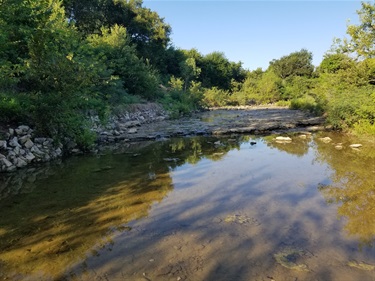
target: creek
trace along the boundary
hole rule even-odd
[[[373,143],[364,141],[359,149],[348,146],[358,141],[342,134],[324,132],[311,134],[290,134],[292,141],[276,141],[275,136],[242,135],[174,138],[157,141],[118,145],[116,149],[104,150],[95,155],[78,156],[6,174],[0,174],[0,279],[8,280],[281,280],[375,280],[375,152]]]

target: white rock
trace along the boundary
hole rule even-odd
[[[277,138],[276,136],[276,140],[279,141],[285,141],[286,142],[291,141],[293,140],[289,137],[278,136]]]
[[[135,128],[130,128],[128,131],[129,134],[133,134],[137,133],[137,129]]]
[[[332,141],[333,140],[329,137],[323,137],[325,138],[320,138],[321,141],[325,143],[328,143]]]
[[[352,144],[348,147],[355,148],[363,147],[362,146],[362,144]]]

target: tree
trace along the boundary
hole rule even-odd
[[[371,4],[371,3],[362,2],[361,5],[362,5],[361,9],[357,11],[360,21],[360,25],[348,25],[347,29],[347,33],[350,37],[349,39],[345,38],[341,40],[342,39],[336,39],[333,47],[333,51],[341,53],[354,54],[359,58],[375,58],[375,2]]]
[[[314,67],[312,64],[312,53],[304,49],[299,50],[301,51],[294,52],[286,56],[284,56],[279,59],[275,59],[270,62],[269,68],[272,68],[276,75],[283,79],[292,76],[305,76],[310,77],[314,71]]]
[[[326,54],[318,69],[320,73],[336,73],[341,70],[346,70],[354,66],[355,63],[353,59],[348,56],[344,54]]]
[[[100,34],[102,27],[106,28],[110,28],[117,24],[117,25],[125,27],[128,35],[130,42],[135,45],[139,56],[149,60],[152,63],[158,66],[162,66],[162,62],[158,60],[162,55],[170,41],[171,27],[155,12],[142,6],[142,0],[64,0],[65,9],[69,15],[70,19],[85,36],[92,34]]]
[[[107,66],[112,71],[111,75],[119,78],[123,82],[123,86],[127,93],[140,96],[144,98],[151,99],[155,98],[158,93],[158,87],[159,81],[157,76],[152,68],[137,57],[135,47],[130,44],[125,27],[114,25],[111,29],[102,28],[101,35],[90,35],[87,40],[92,48],[91,52],[93,56]]]
[[[182,72],[182,76],[184,79],[185,80],[184,85],[184,91],[186,91],[189,85],[190,81],[194,78],[195,78],[201,73],[201,69],[200,68],[196,66],[196,62],[194,58],[189,58],[184,61],[181,66]]]
[[[245,72],[242,67],[242,62],[235,63],[228,60],[222,52],[213,52],[203,57],[202,62],[202,73],[200,77],[200,82],[201,80],[203,86],[207,88],[216,87],[220,89],[227,90],[231,90],[232,80],[233,79],[238,82],[243,82],[246,76]]]

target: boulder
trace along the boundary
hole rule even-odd
[[[13,147],[20,146],[19,142],[18,144],[18,139],[17,137],[13,137],[10,141],[9,139],[9,146]]]

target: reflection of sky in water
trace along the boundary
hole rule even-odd
[[[58,210],[63,214],[60,228],[64,230],[64,223],[76,232],[73,236],[61,236],[54,258],[65,257],[74,263],[62,263],[57,272],[67,272],[71,280],[91,280],[95,279],[124,280],[262,280],[268,279],[285,280],[374,280],[371,266],[375,264],[374,248],[364,246],[358,249],[358,238],[344,230],[350,216],[339,213],[346,203],[340,199],[334,205],[325,202],[336,194],[334,188],[341,179],[340,167],[335,161],[342,158],[347,170],[356,170],[344,162],[353,157],[363,157],[349,150],[337,153],[333,146],[307,140],[296,139],[290,144],[275,144],[271,138],[255,138],[257,144],[252,146],[246,138],[238,143],[223,137],[219,145],[214,145],[216,139],[194,138],[156,144],[139,151],[140,156],[125,154],[83,159],[68,167],[66,173],[48,181],[52,188],[64,189],[64,182],[74,185],[75,176],[80,176],[80,185],[86,181],[92,191],[87,202],[75,202],[68,205],[70,214],[66,214],[63,205]],[[68,248],[63,240],[70,241],[80,236],[76,243],[86,246]],[[88,194],[78,192],[76,186],[73,193],[83,198]],[[7,264],[0,251],[0,267]],[[73,170],[78,164],[81,168],[85,162],[85,168]],[[338,213],[346,218],[338,221]],[[34,249],[33,245],[27,245],[25,249]],[[80,218],[79,222],[74,222],[74,216]],[[356,186],[359,193],[362,186]],[[31,230],[25,233],[35,233]]]

